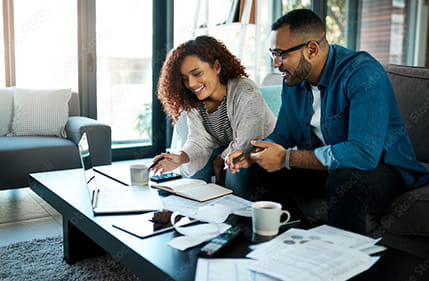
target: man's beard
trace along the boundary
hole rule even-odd
[[[299,62],[299,63],[293,75],[290,75],[288,79],[285,79],[287,85],[290,86],[295,86],[299,84],[304,80],[307,79],[311,71],[312,66],[305,58],[302,52],[301,51],[301,56]],[[279,68],[280,71],[285,71],[281,68]]]

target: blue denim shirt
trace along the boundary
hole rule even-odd
[[[392,87],[383,67],[371,56],[365,52],[359,52],[336,45],[330,45],[329,54],[318,87],[321,92],[321,129],[326,145],[315,149],[316,158],[331,171],[342,168],[354,168],[362,170],[374,169],[380,162],[394,166],[400,171],[403,176],[407,188],[414,188],[429,182],[429,171],[422,166],[416,159],[413,147],[408,136],[395,99]],[[287,148],[297,146],[298,149],[309,150],[313,149],[311,134],[311,124],[313,95],[307,81],[303,82],[297,86],[289,87],[284,82],[282,92],[282,103],[274,131],[266,138]]]

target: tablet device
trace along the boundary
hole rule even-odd
[[[174,229],[174,227],[171,223],[171,217],[174,212],[167,210],[163,210],[161,211],[155,211],[146,213],[141,215],[135,216],[124,217],[113,224],[113,228],[114,227],[140,238],[144,238],[161,233]],[[175,215],[175,226],[182,226],[197,222],[197,220],[181,215]]]

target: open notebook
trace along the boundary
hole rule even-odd
[[[117,182],[94,171],[92,164],[86,133],[84,133],[79,142],[79,153],[89,194],[90,196],[93,209],[95,215],[106,214],[137,213],[159,210],[162,209],[162,204],[157,190],[147,186],[133,186],[131,187]]]

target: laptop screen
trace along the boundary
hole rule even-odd
[[[89,183],[94,180],[95,176],[92,164],[89,150],[89,146],[86,133],[84,132],[79,142],[79,152],[82,166],[85,172],[85,175],[87,183]]]
[[[162,208],[162,203],[157,191],[144,186],[138,187],[130,187],[112,180],[110,177],[105,177],[99,174],[93,169],[87,136],[84,132],[78,145],[80,159],[84,173],[85,181],[87,182],[88,192],[91,202],[94,214],[101,214],[138,213],[163,209]]]

